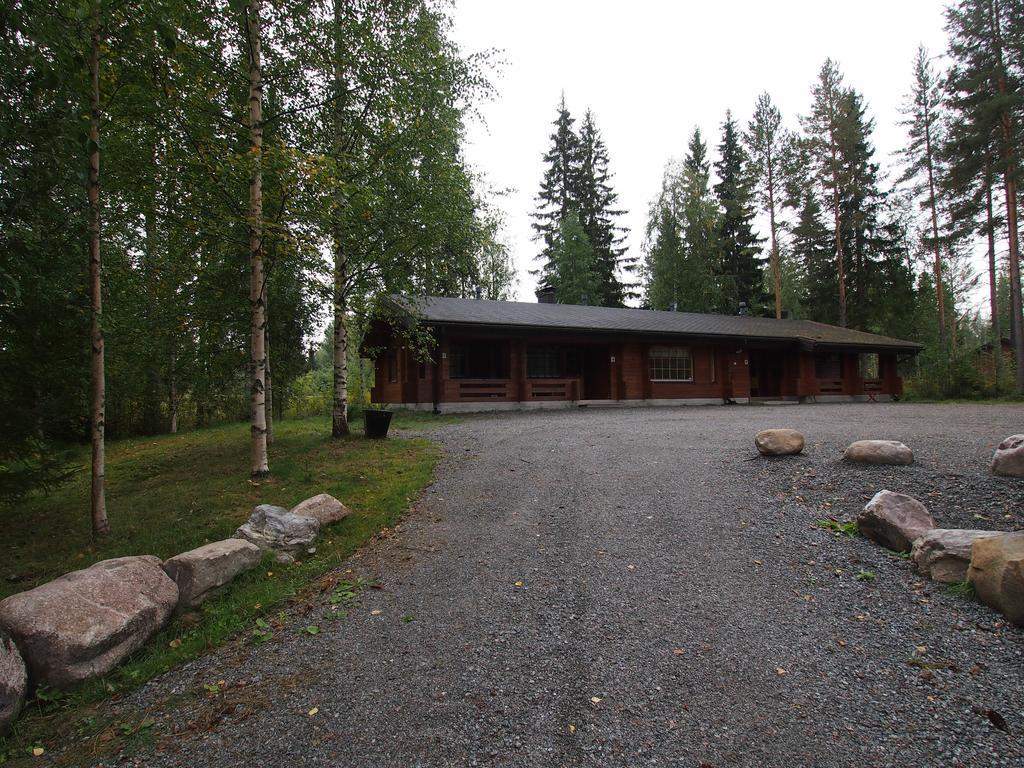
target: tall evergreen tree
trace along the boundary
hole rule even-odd
[[[628,230],[616,224],[616,219],[627,212],[616,208],[617,196],[612,187],[607,148],[595,123],[593,113],[589,109],[585,114],[579,131],[577,174],[574,190],[580,221],[593,247],[599,285],[599,303],[604,306],[624,306],[624,299],[636,295],[631,292],[632,285],[623,284],[619,276],[620,271],[630,275],[637,269],[637,257],[629,257],[623,244]]]
[[[667,202],[658,201],[652,209],[647,242],[645,246],[645,268],[646,280],[645,303],[651,310],[674,310],[686,305],[686,283],[692,279],[687,274],[686,254],[678,220]]]
[[[719,238],[719,216],[716,203],[710,188],[710,168],[707,156],[707,149],[699,129],[695,128],[689,141],[687,154],[684,160],[681,186],[682,194],[680,213],[686,259],[686,274],[681,278],[682,292],[681,310],[701,312],[717,312],[723,305],[723,293],[718,281],[717,266],[722,262]]]
[[[563,92],[554,123],[555,129],[550,137],[551,145],[543,157],[546,167],[537,198],[537,210],[532,214],[535,237],[543,245],[537,259],[541,264],[540,268],[532,273],[538,275],[541,286],[551,286],[552,265],[551,260],[553,247],[558,237],[562,221],[567,217],[574,206],[578,206],[577,184],[579,176],[579,139],[573,129],[574,119],[567,108]]]
[[[756,197],[762,212],[768,215],[770,240],[770,262],[776,319],[781,318],[783,305],[782,267],[780,253],[780,229],[778,215],[784,201],[782,164],[787,145],[792,139],[782,127],[781,114],[772,102],[768,93],[763,93],[758,98],[754,113],[744,137],[750,160],[750,169]]]
[[[932,253],[934,285],[944,285],[940,238],[938,189],[940,185],[938,150],[941,145],[942,97],[940,82],[932,66],[927,49],[920,45],[914,59],[912,89],[903,108],[905,118],[902,124],[907,127],[909,142],[905,154],[905,169],[899,181],[911,184],[912,193],[919,199],[921,207],[928,212],[930,223],[930,235],[924,243]],[[937,318],[939,343],[944,346],[946,330],[944,291],[937,291]]]
[[[1020,129],[1024,103],[1019,38],[1012,33],[1022,30],[1020,3],[1013,0],[962,0],[947,10],[947,30],[950,36],[949,53],[952,64],[946,81],[949,106],[954,118],[947,147],[952,166],[950,176],[954,187],[966,188],[981,176],[983,189],[989,167],[994,176],[1001,177],[1009,258],[1009,326],[1016,359],[1015,385],[1018,392],[1024,392],[1024,324],[1022,310],[1018,216],[1018,187],[1022,148]]]
[[[562,221],[551,252],[551,283],[555,289],[556,302],[564,304],[594,304],[601,288],[596,254],[575,210],[571,210]]]
[[[747,171],[748,157],[742,145],[739,130],[731,112],[727,111],[722,127],[722,138],[718,148],[720,159],[714,164],[719,181],[713,188],[721,210],[718,225],[718,243],[721,261],[718,267],[723,305],[720,310],[727,313],[736,311],[741,303],[746,304],[754,314],[759,314],[764,305],[764,287],[763,260],[760,255],[762,239],[753,233],[754,212],[751,206],[752,191]]]
[[[809,150],[809,158],[813,162],[816,180],[828,202],[832,216],[835,265],[837,275],[838,323],[845,327],[847,323],[847,266],[842,227],[841,199],[846,183],[847,173],[841,158],[841,145],[844,140],[843,109],[846,92],[838,66],[829,58],[820,71],[818,80],[812,89],[812,105],[810,113],[802,120]]]

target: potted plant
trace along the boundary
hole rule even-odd
[[[386,438],[393,414],[384,404],[371,404],[363,410],[365,438]]]

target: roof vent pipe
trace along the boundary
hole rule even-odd
[[[556,303],[555,290],[553,287],[548,286],[539,288],[535,292],[538,303],[552,304]]]

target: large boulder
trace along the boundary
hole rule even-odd
[[[933,518],[922,503],[910,496],[882,489],[867,504],[857,518],[858,529],[863,536],[887,548],[901,552],[909,552],[914,541],[929,531],[937,527]]]
[[[27,684],[27,675],[25,665],[19,651],[9,636],[0,630],[0,737],[5,736],[20,713],[24,702]]]
[[[1024,531],[1011,532],[980,539],[974,543],[967,578],[981,601],[1006,615],[1009,620],[1020,626],[1024,626]]]
[[[291,514],[312,518],[317,520],[321,527],[339,521],[350,514],[351,510],[330,494],[322,493],[301,502],[291,509]]]
[[[755,445],[760,454],[765,456],[778,455],[789,455],[798,454],[804,449],[805,443],[804,435],[797,430],[781,428],[779,429],[769,429],[761,431],[755,436]]]
[[[912,464],[914,459],[912,450],[902,442],[889,440],[860,440],[849,445],[844,452],[844,459],[853,462],[873,464],[904,465]]]
[[[994,531],[955,529],[934,529],[927,532],[915,541],[912,548],[912,557],[920,573],[936,581],[946,583],[957,583],[965,580],[971,559],[973,544],[980,539],[997,535]]]
[[[250,541],[262,550],[274,550],[288,553],[297,552],[314,544],[321,523],[311,517],[296,515],[281,507],[270,505],[258,505],[247,522],[237,529],[234,537]]]
[[[994,474],[1015,477],[1024,477],[1024,434],[1015,434],[1002,441],[993,455],[991,470]]]
[[[177,585],[179,594],[178,610],[183,611],[198,605],[241,573],[258,565],[263,553],[257,545],[243,539],[233,538],[208,544],[173,557],[163,563],[163,570]]]
[[[66,688],[80,682],[109,672],[126,656],[141,647],[149,637],[164,626],[179,601],[177,586],[162,570],[160,558],[152,556],[134,556],[103,561],[83,570],[75,571],[28,591],[13,595],[0,602],[0,625],[11,634],[22,654],[33,685]]]

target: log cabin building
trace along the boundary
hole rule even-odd
[[[429,297],[393,297],[389,299],[391,321],[374,323],[364,343],[364,352],[375,357],[375,384],[370,395],[374,403],[442,412],[621,403],[659,405],[791,400],[801,402],[891,400],[903,393],[897,362],[922,350],[916,343],[810,321],[557,304],[542,300],[536,303]],[[428,359],[417,359],[400,327],[413,321],[424,325],[434,342]]]

